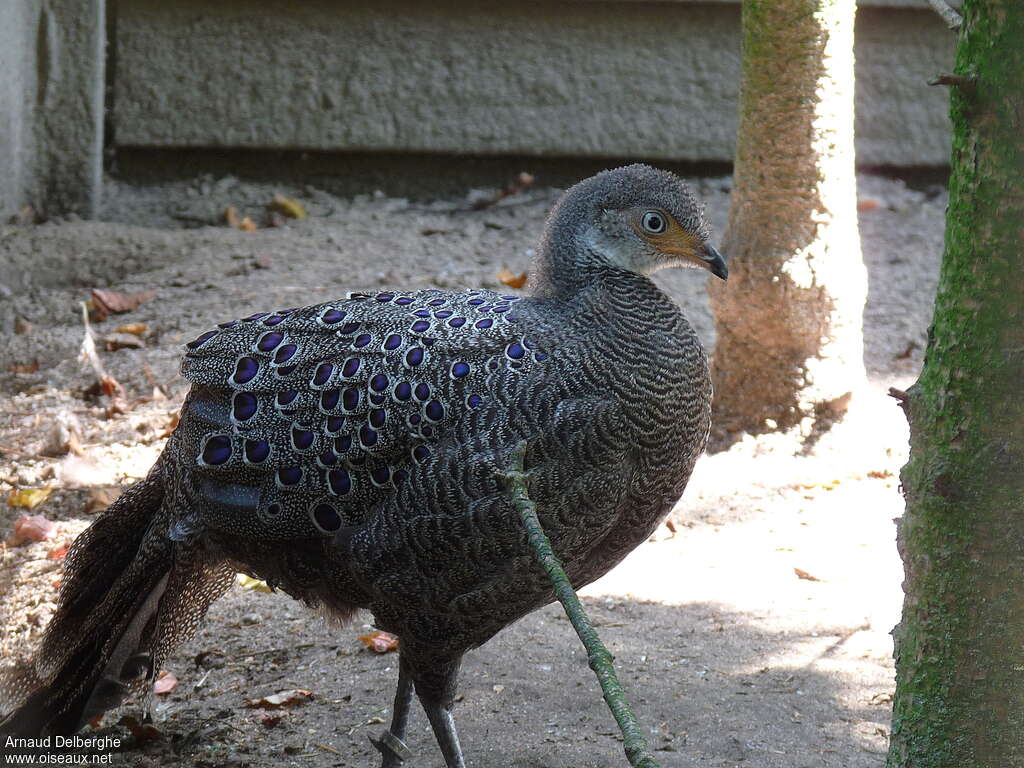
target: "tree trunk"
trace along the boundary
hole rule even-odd
[[[798,426],[808,435],[844,414],[851,393],[864,379],[861,319],[866,292],[866,275],[859,248],[854,157],[854,63],[853,54],[854,0],[744,0],[739,131],[729,221],[722,249],[729,259],[730,280],[710,290],[717,336],[713,367],[716,395],[716,424],[727,433],[755,433]]]
[[[1019,0],[966,0],[957,58],[956,73],[977,80],[952,87],[953,149],[945,249],[929,344],[921,377],[908,393],[912,451],[902,476],[907,508],[898,533],[906,575],[903,619],[896,630],[897,685],[888,765],[894,768],[1012,768],[1024,766],[1024,137],[1024,4]]]

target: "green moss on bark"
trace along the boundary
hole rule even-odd
[[[911,391],[911,458],[903,472],[907,509],[899,532],[906,573],[904,617],[897,631],[897,682],[889,763],[892,768],[1010,768],[1024,765],[1024,138],[1024,5],[1017,0],[966,0],[956,67],[957,73],[978,78],[971,94],[955,88],[950,99],[954,133],[945,251],[930,341],[922,374]]]

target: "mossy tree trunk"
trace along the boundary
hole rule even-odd
[[[742,7],[742,74],[738,138],[729,221],[722,248],[729,261],[729,283],[710,287],[717,337],[713,366],[717,428],[728,433],[768,431],[800,426],[807,435],[842,416],[852,393],[864,378],[861,320],[867,285],[857,226],[854,154],[854,0],[744,0]]]
[[[902,475],[907,508],[898,533],[906,574],[903,618],[896,630],[897,685],[888,765],[892,768],[1013,768],[1024,766],[1024,4],[1019,0],[966,0],[955,71],[968,80],[952,88],[953,150],[944,257],[929,344],[921,377],[908,393],[912,452]]]

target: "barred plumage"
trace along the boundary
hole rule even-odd
[[[552,213],[540,247],[531,298],[479,290],[359,293],[317,306],[260,313],[207,331],[188,344],[181,373],[193,383],[178,426],[151,475],[74,544],[59,609],[41,656],[40,679],[25,704],[0,725],[4,733],[68,732],[123,696],[134,677],[148,678],[174,642],[192,629],[235,568],[257,575],[295,597],[345,616],[360,607],[372,609],[377,624],[401,638],[400,682],[389,740],[402,738],[413,683],[450,767],[464,765],[450,713],[460,657],[515,619],[553,599],[552,587],[534,560],[501,478],[516,444],[526,440],[529,490],[556,551],[577,587],[598,578],[648,536],[681,494],[709,433],[711,388],[704,351],[679,309],[645,275],[662,266],[699,265],[724,278],[723,259],[710,246],[701,208],[676,177],[644,166],[630,166],[590,178],[570,190]],[[121,522],[138,555],[97,571],[87,568],[118,543],[111,526]],[[384,744],[384,768],[400,762],[393,748]]]

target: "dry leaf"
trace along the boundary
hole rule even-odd
[[[497,274],[497,279],[503,284],[511,288],[517,289],[521,288],[525,285],[528,276],[526,272],[517,275],[509,270],[507,267],[503,267]]]
[[[238,230],[250,232],[256,231],[257,227],[253,220],[249,216],[245,216],[241,221],[238,226]]]
[[[265,581],[253,578],[247,575],[240,573],[236,573],[236,581],[237,585],[244,589],[262,592],[271,593],[272,591]]]
[[[103,374],[100,380],[100,388],[103,394],[114,399],[123,399],[126,395],[125,391],[121,384],[112,376],[108,374]]]
[[[7,371],[11,373],[29,374],[37,372],[40,368],[40,362],[36,359],[28,363],[15,363],[8,366]]]
[[[110,332],[101,339],[107,351],[115,351],[123,348],[140,349],[146,346],[144,341],[137,335],[126,333]]]
[[[163,669],[159,674],[153,685],[153,693],[156,695],[165,695],[171,692],[177,686],[178,680],[172,672]]]
[[[177,426],[180,420],[180,412],[176,411],[168,415],[167,421],[162,432],[157,436],[163,438],[169,437]]]
[[[5,542],[8,546],[19,546],[29,541],[40,542],[51,537],[55,526],[53,522],[48,520],[42,515],[22,515],[15,521],[13,533]],[[19,492],[15,491],[12,495]]]
[[[820,582],[824,580],[816,577],[808,572],[803,570],[799,568],[794,567],[794,572],[796,576],[800,579],[815,582]]]
[[[44,487],[40,488],[23,488],[14,490],[8,495],[7,503],[9,506],[25,508],[31,510],[43,502],[49,496],[53,489],[50,487]]]
[[[133,310],[157,295],[157,291],[153,290],[130,294],[100,289],[91,289],[91,300],[96,320],[101,321],[111,314],[125,313]]]
[[[115,329],[114,333],[120,333],[129,334],[141,337],[149,333],[149,326],[143,323],[135,322],[121,325]]]
[[[223,217],[226,224],[231,228],[238,229],[240,225],[241,221],[238,211],[234,206],[228,206],[224,211]]]
[[[297,201],[276,193],[273,197],[269,207],[273,210],[291,218],[300,219],[305,218],[307,214],[303,206]]]
[[[521,172],[517,177],[496,193],[488,196],[476,199],[470,201],[470,207],[474,210],[481,210],[493,205],[507,197],[521,193],[534,183],[535,179],[533,175],[526,172]]]
[[[124,716],[118,722],[118,724],[127,727],[135,741],[138,744],[161,738],[161,733],[154,725],[147,723],[143,724],[137,718],[130,716]],[[102,715],[95,719],[97,726]]]
[[[264,727],[269,729],[279,724],[284,717],[284,713],[276,713],[272,714],[261,710],[253,713],[253,719]]]
[[[374,632],[360,636],[359,639],[365,646],[374,652],[380,654],[386,653],[397,649],[399,645],[399,641],[398,637],[390,633],[382,631],[376,631]]]
[[[47,556],[48,559],[61,559],[65,558],[70,546],[68,543],[64,543],[48,551]]]
[[[245,706],[251,708],[270,709],[274,709],[293,706],[297,704],[304,703],[314,697],[311,691],[303,689],[295,689],[255,699],[244,700]]]
[[[880,203],[877,199],[871,198],[860,198],[857,203],[857,210],[863,212],[873,211],[880,207]]]

